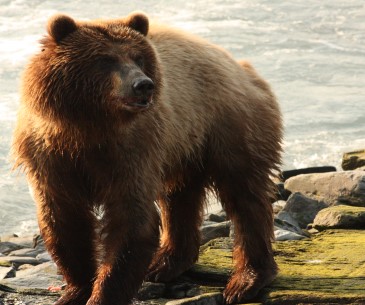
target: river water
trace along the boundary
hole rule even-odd
[[[365,148],[365,2],[361,0],[326,0],[322,1],[310,0],[275,1],[263,0],[254,1],[224,0],[127,1],[109,0],[90,1],[72,0],[55,1],[27,0],[0,0],[0,236],[11,233],[24,234],[35,232],[37,227],[34,204],[30,197],[24,177],[10,173],[9,151],[19,99],[18,92],[19,78],[28,57],[38,49],[38,41],[45,33],[45,24],[48,18],[59,11],[77,18],[87,19],[123,16],[134,10],[141,10],[160,20],[202,36],[226,48],[238,59],[247,58],[271,84],[280,102],[285,122],[284,162],[283,168],[288,169],[320,165],[333,165],[339,168],[343,151]]]

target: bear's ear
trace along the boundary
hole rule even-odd
[[[65,15],[57,15],[52,17],[51,17],[48,22],[47,30],[49,35],[58,43],[62,40],[67,36],[77,30],[77,26],[75,21],[70,17]]]
[[[135,12],[129,15],[128,15],[124,21],[125,25],[137,31],[143,35],[146,36],[148,32],[149,28],[149,20],[147,16],[144,13],[140,12]]]

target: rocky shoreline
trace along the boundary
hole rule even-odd
[[[280,269],[279,277],[257,297],[256,304],[365,304],[365,172],[364,161],[365,151],[344,154],[343,171],[334,171],[334,167],[303,169],[283,173],[283,181],[278,182],[278,200],[273,203],[275,215],[275,257]],[[206,215],[202,229],[202,242],[200,258],[194,267],[175,281],[167,284],[146,282],[140,290],[135,304],[161,304],[176,305],[180,304],[207,305],[223,304],[222,291],[232,269],[232,225],[223,212]],[[62,277],[46,251],[42,240],[38,234],[29,237],[3,236],[0,240],[0,305],[52,304],[57,300],[65,286]]]

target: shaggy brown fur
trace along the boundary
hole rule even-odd
[[[39,225],[48,249],[62,272],[68,284],[66,293],[56,304],[79,305],[126,304],[130,302],[146,275],[149,280],[168,281],[188,269],[197,260],[200,240],[199,232],[206,188],[215,190],[235,227],[234,271],[224,293],[227,303],[234,303],[254,297],[261,288],[272,281],[277,271],[272,252],[273,219],[270,198],[273,193],[273,184],[270,178],[278,168],[280,161],[282,126],[278,105],[266,82],[262,80],[248,63],[237,64],[227,52],[197,37],[159,24],[150,25],[147,16],[137,13],[123,19],[110,21],[78,22],[66,16],[56,16],[48,22],[48,35],[42,40],[42,51],[32,58],[23,77],[22,100],[13,146],[17,166],[24,167],[37,202]],[[154,204],[157,199],[160,206],[162,230],[159,250],[159,216]],[[103,215],[97,218],[95,211],[101,209]]]

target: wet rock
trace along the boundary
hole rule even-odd
[[[322,202],[328,206],[330,206],[342,204],[356,206],[365,206],[365,172],[357,170],[352,171],[338,172],[331,173],[301,175],[288,179],[285,183],[285,188],[293,192],[299,192],[312,199]]]
[[[188,298],[177,300],[170,301],[165,304],[168,305],[222,305],[223,303],[223,297],[222,293],[206,293],[208,294],[204,294],[190,298]]]
[[[320,211],[314,220],[313,227],[319,230],[331,228],[348,229],[365,229],[365,208],[361,207],[356,207],[341,205],[327,208]]]
[[[352,170],[365,166],[365,148],[364,150],[360,150],[343,154],[342,163],[342,169],[347,170]]]
[[[230,231],[231,221],[224,221],[226,222],[216,223],[204,226],[201,229],[202,235],[201,244],[204,244],[213,239],[219,237],[228,237],[230,233]]]
[[[296,176],[303,174],[323,173],[332,172],[336,172],[336,168],[333,166],[320,166],[318,167],[311,167],[299,169],[289,170],[282,171],[282,173],[281,175],[283,180],[285,181],[290,178]]]
[[[281,213],[286,212],[295,220],[298,224],[300,228],[306,228],[308,224],[313,222],[314,219],[318,212],[327,206],[326,204],[310,198],[300,193],[296,192],[291,195],[282,211],[278,216],[279,218]]]

